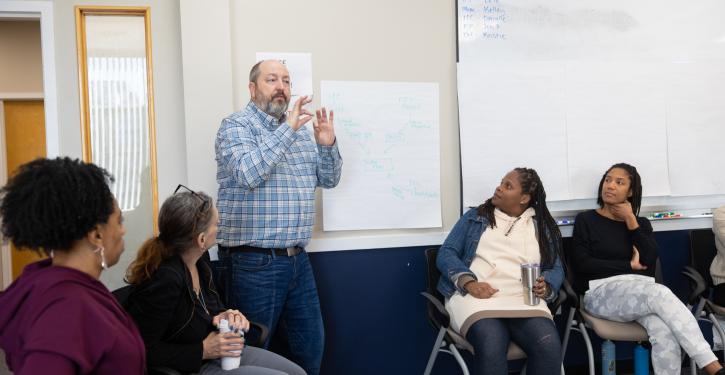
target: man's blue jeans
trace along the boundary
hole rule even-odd
[[[228,307],[237,309],[249,319],[266,325],[270,330],[270,338],[278,328],[289,345],[292,360],[301,366],[309,375],[319,374],[324,346],[324,331],[319,300],[312,268],[307,253],[303,251],[294,257],[239,251],[232,252],[220,249],[219,253],[221,269],[217,269]],[[269,347],[269,338],[263,347]]]
[[[533,317],[531,318],[488,318],[479,320],[470,327],[467,333],[467,339],[474,348],[474,374],[481,375],[503,375],[508,374],[508,366],[506,355],[510,339],[514,341],[527,355],[527,375],[555,375],[560,373],[562,364],[561,355],[561,345],[558,332],[552,320],[542,317]]]

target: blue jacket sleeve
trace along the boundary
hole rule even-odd
[[[558,294],[564,279],[564,270],[560,258],[557,256],[554,263],[552,268],[542,272],[545,281],[551,289],[551,293],[546,302],[550,302],[554,300]]]
[[[469,227],[469,218],[473,212],[475,215],[475,209],[468,211],[464,216],[459,219],[445,240],[438,253],[436,264],[443,278],[447,278],[454,287],[457,290],[463,295],[467,294],[467,290],[457,287],[456,282],[460,276],[467,274],[477,279],[475,275],[465,263],[463,260],[466,246],[466,237]]]

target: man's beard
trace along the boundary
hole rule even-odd
[[[259,107],[267,114],[280,120],[284,114],[285,115],[289,105],[289,99],[285,96],[283,104],[277,101],[273,98],[267,98],[263,97]]]

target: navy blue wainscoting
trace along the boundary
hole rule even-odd
[[[322,374],[422,374],[426,360],[435,339],[434,332],[426,320],[424,299],[419,293],[425,290],[426,280],[425,247],[402,248],[311,253],[311,259],[315,272],[326,332],[326,343],[322,369]]]

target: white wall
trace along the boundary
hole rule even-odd
[[[437,82],[440,90],[442,228],[427,229],[325,232],[321,230],[321,199],[318,193],[316,223],[310,250],[364,249],[440,243],[460,215],[460,179],[455,58],[455,2],[430,0],[422,1],[413,0],[350,2],[315,0],[304,2],[274,1],[205,1],[202,5],[193,0],[181,0],[182,43],[184,51],[185,102],[194,106],[192,115],[187,112],[187,144],[189,164],[189,184],[216,195],[215,164],[213,149],[214,138],[221,119],[233,111],[241,109],[249,99],[247,88],[248,72],[255,61],[256,52],[312,52],[314,88],[318,94],[320,80],[357,80],[409,82]],[[315,95],[314,107],[319,106],[319,95]],[[344,160],[346,151],[340,150]]]
[[[186,138],[188,179],[190,188],[203,191],[216,198],[217,188],[215,175],[216,167],[214,156],[214,137],[222,118],[234,111],[233,90],[229,4],[229,0],[196,1],[181,1],[180,9],[184,91],[185,101]]]

